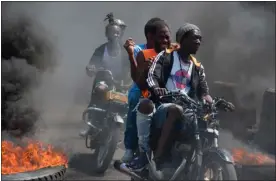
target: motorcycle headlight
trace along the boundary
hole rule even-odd
[[[108,90],[108,85],[104,82],[98,82],[95,86],[93,92],[96,98],[101,100],[102,99],[103,99],[105,94]]]
[[[97,83],[96,84],[94,90],[97,91],[104,91],[108,89],[108,85],[105,83],[107,82],[101,81]]]

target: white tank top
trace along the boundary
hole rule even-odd
[[[118,54],[118,55],[114,57],[109,55],[107,48],[107,46],[105,46],[105,48],[103,58],[103,63],[105,66],[105,68],[111,71],[114,77],[120,76],[121,73],[122,75],[122,62],[121,49]]]
[[[193,63],[190,59],[190,63],[184,63],[180,58],[177,52],[175,50],[173,53],[174,60],[171,72],[167,82],[166,87],[169,91],[175,90],[179,90],[184,93],[188,94],[191,88],[191,78]]]

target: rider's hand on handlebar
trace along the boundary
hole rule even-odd
[[[86,66],[86,70],[90,72],[95,72],[96,70],[96,69],[95,65],[90,65],[90,64]]]
[[[212,104],[213,102],[213,100],[211,96],[209,95],[204,96],[202,97],[204,101],[205,100],[207,103]]]
[[[167,93],[167,89],[165,88],[154,88],[154,91],[155,95],[160,96],[166,95]]]
[[[232,104],[234,103],[228,102],[225,104],[225,109],[224,107],[225,111],[229,112],[227,111],[234,111],[235,110],[235,106]]]
[[[215,98],[216,102],[216,107],[217,107],[227,112],[231,112],[235,110],[235,106],[232,104],[234,103],[232,103],[220,98],[219,99]]]
[[[90,64],[86,66],[86,72],[88,76],[92,77],[95,72],[96,72],[96,68],[95,65],[90,65]]]
[[[128,38],[130,39],[127,39],[124,45],[124,47],[129,55],[133,55],[134,53],[134,47],[135,43],[132,38]]]

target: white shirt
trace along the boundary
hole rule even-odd
[[[191,88],[191,78],[193,63],[190,59],[189,63],[184,63],[180,58],[177,52],[175,50],[173,53],[174,60],[171,72],[167,82],[166,87],[169,91],[174,91],[178,90],[184,93],[188,94]]]
[[[110,70],[115,77],[120,75],[121,73],[122,75],[122,62],[121,51],[119,52],[117,56],[114,57],[109,55],[107,48],[107,46],[105,46],[105,48],[103,58],[103,62],[106,69]]]

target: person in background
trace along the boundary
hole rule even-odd
[[[113,13],[111,13],[106,16],[105,21],[108,20],[108,23],[105,28],[105,35],[107,39],[107,42],[101,45],[97,48],[95,50],[86,68],[87,75],[89,76],[93,76],[95,74],[93,74],[96,68],[103,67],[112,71],[113,74],[117,74],[121,77],[124,76],[119,74],[122,74],[122,70],[123,70],[127,71],[129,63],[127,59],[128,59],[128,57],[123,50],[123,45],[122,40],[124,32],[127,26],[125,24],[122,20],[116,19],[114,18]]]
[[[86,68],[86,72],[89,77],[94,77],[95,73],[98,68],[103,68],[111,71],[113,75],[116,80],[122,80],[128,83],[131,81],[130,76],[125,76],[130,74],[129,67],[128,55],[124,50],[122,38],[125,30],[127,26],[125,24],[122,20],[114,18],[113,13],[111,13],[106,16],[105,20],[108,20],[108,23],[105,28],[105,35],[107,39],[107,42],[103,44],[96,48]],[[92,91],[89,105],[87,106],[90,107],[97,100],[97,96],[93,94],[93,91]],[[84,136],[88,133],[89,129],[88,127],[80,132],[80,136]],[[95,82],[92,84],[95,85]]]

